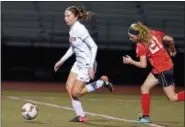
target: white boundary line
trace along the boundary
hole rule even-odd
[[[56,108],[60,108],[60,109],[73,111],[73,109],[69,107],[61,106],[54,104],[48,103],[37,101],[30,99],[24,99],[19,97],[13,96],[8,96],[9,99],[16,100],[21,100],[32,103],[37,104],[43,105]],[[122,121],[133,123],[136,123],[136,120],[131,120],[119,118],[107,115],[99,114],[98,113],[86,112],[87,114],[93,116],[97,116],[113,120]],[[150,123],[146,123],[146,125],[153,127],[166,127],[164,126],[163,126],[155,124]]]

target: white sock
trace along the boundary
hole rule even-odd
[[[72,104],[73,108],[74,109],[77,116],[81,116],[84,117],[85,116],[85,112],[83,111],[82,104],[79,100],[72,100]]]
[[[103,86],[104,82],[105,81],[99,80],[96,81],[91,83],[89,83],[89,84],[84,87],[86,87],[88,92],[90,92],[94,91],[99,88]]]

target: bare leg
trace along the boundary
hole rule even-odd
[[[170,101],[175,102],[180,101],[184,101],[184,91],[182,91],[177,94],[176,95],[175,89],[175,85],[170,85],[166,87],[163,87],[163,89],[165,93],[169,99]]]
[[[81,115],[82,110],[83,111],[81,102],[76,97],[76,100],[73,99],[72,94],[72,89],[74,85],[76,80],[77,74],[73,72],[70,72],[70,73],[67,80],[66,85],[67,86],[65,86],[71,101],[72,106],[77,116]],[[79,110],[80,108],[80,112]]]
[[[149,96],[150,92],[150,89],[157,85],[158,83],[158,79],[156,79],[152,73],[149,73],[149,74],[146,79],[145,81],[141,87],[141,95],[142,93],[141,98],[141,105],[143,112],[143,116],[149,116],[150,110],[150,94]]]
[[[75,103],[74,104],[74,109],[78,115],[79,116],[85,117],[83,116],[85,116],[85,112],[83,110],[82,105],[79,99],[80,94],[82,90],[85,86],[85,82],[84,81],[76,80],[75,81],[75,82],[72,88],[71,94],[73,99]]]
[[[70,72],[66,83],[65,87],[69,96],[72,101],[73,99],[71,93],[71,92],[73,85],[75,82],[77,75],[76,73]]]

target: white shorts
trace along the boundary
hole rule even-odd
[[[88,82],[90,81],[91,77],[89,75],[88,70],[89,72],[89,67],[79,67],[77,64],[77,62],[75,62],[72,67],[71,70],[71,72],[78,74],[77,75],[76,79],[81,81]],[[96,72],[97,65],[96,61],[95,64],[94,68]]]

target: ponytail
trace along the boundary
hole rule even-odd
[[[65,10],[71,10],[69,11],[73,12],[74,15],[79,17],[77,18],[79,19],[89,19],[95,14],[93,12],[86,10],[82,7],[80,6],[73,6],[69,7]]]
[[[85,10],[84,8],[79,6],[80,7],[77,7],[78,12],[79,10],[79,19],[89,19],[95,14],[93,12]]]

